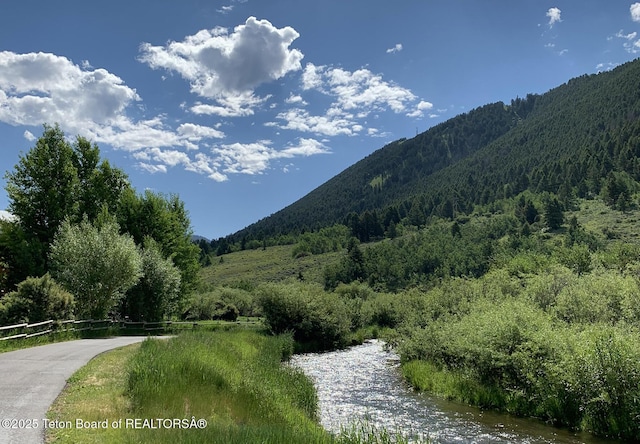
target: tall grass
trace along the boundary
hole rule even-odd
[[[208,420],[206,429],[143,431],[142,436],[161,442],[286,442],[289,437],[294,443],[304,436],[306,441],[324,439],[325,433],[317,424],[317,397],[312,382],[299,370],[281,365],[281,360],[291,355],[294,340],[289,336],[269,337],[247,330],[209,333],[187,333],[167,342],[146,341],[129,364],[128,391],[131,397],[134,414],[138,417],[188,418],[194,417]]]

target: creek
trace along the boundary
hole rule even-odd
[[[518,418],[505,414],[483,410],[456,403],[450,402],[413,391],[403,379],[399,370],[399,357],[392,351],[385,350],[383,341],[372,340],[361,345],[334,352],[294,355],[291,360],[292,364],[301,368],[314,382],[318,393],[320,421],[324,428],[337,434],[340,429],[363,421],[376,427],[383,427],[391,432],[400,432],[405,436],[421,438],[429,437],[433,443],[561,443],[610,444],[615,441],[599,439],[585,433],[577,433],[549,426],[537,420]]]

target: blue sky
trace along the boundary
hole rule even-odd
[[[640,3],[616,0],[545,1],[539,0],[398,0],[327,0],[311,2],[289,0],[77,1],[60,2],[25,0],[1,2],[0,8],[0,172],[10,171],[42,132],[42,123],[58,123],[70,137],[80,134],[99,144],[102,156],[127,173],[135,189],[178,194],[186,204],[196,233],[213,239],[238,230],[285,207],[386,143],[424,131],[435,124],[487,103],[544,92],[582,74],[604,71],[637,57],[640,47]],[[1,178],[0,210],[9,205]]]

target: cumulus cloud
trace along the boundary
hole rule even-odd
[[[14,125],[40,125],[44,122],[69,122],[73,124],[87,121],[99,124],[108,124],[119,117],[128,105],[141,99],[135,90],[125,85],[121,78],[103,69],[82,69],[66,58],[47,53],[38,53],[18,54],[3,50],[0,54],[0,64],[3,68],[0,72],[0,121]]]
[[[225,134],[217,129],[191,123],[186,123],[180,125],[177,129],[178,134],[185,136],[188,140],[195,141],[199,141],[204,138],[224,138]]]
[[[337,97],[338,104],[344,109],[348,110],[361,107],[381,109],[388,108],[397,113],[404,111],[408,102],[415,101],[416,97],[410,90],[383,80],[381,75],[375,74],[367,69],[362,69],[352,72],[339,68],[334,68],[327,71],[327,80],[332,93]]]
[[[635,3],[630,6],[630,11],[632,20],[636,22],[640,22],[640,3]]]
[[[265,126],[274,126],[283,129],[314,133],[327,136],[348,135],[353,135],[352,126],[356,124],[350,114],[344,114],[330,110],[324,115],[311,115],[308,111],[298,108],[293,108],[277,114],[276,118],[285,122],[284,123],[270,122],[265,123]]]
[[[285,103],[290,104],[299,104],[305,106],[308,104],[300,95],[289,94],[291,95],[286,99],[285,98]]]
[[[261,140],[250,143],[236,143],[213,145],[208,153],[198,152],[193,157],[179,150],[152,148],[141,150],[133,154],[134,158],[139,161],[138,167],[151,173],[167,173],[170,168],[180,166],[188,171],[204,175],[213,180],[220,182],[228,180],[230,174],[238,174],[259,175],[270,169],[272,160],[309,156],[330,153],[329,149],[321,142],[314,139],[301,138],[294,144],[290,144],[281,149],[273,148],[273,142],[266,140]]]
[[[323,83],[322,75],[324,70],[323,66],[318,67],[312,63],[307,63],[302,74],[302,88],[305,90],[316,89],[320,89]]]
[[[269,168],[270,161],[283,158],[291,158],[297,156],[307,156],[329,152],[325,145],[318,141],[313,139],[307,139],[301,138],[296,145],[290,146],[278,151],[272,147],[272,142],[267,140],[244,144],[240,143],[229,144],[214,148],[212,152],[220,158],[218,159],[226,165],[224,172],[227,173],[260,174]]]
[[[201,152],[211,147],[214,140],[224,139],[226,135],[217,125],[209,126],[185,122],[174,128],[168,123],[165,115],[136,119],[129,116],[132,106],[143,101],[134,89],[127,86],[121,78],[105,70],[78,66],[65,57],[43,53],[18,54],[5,51],[0,54],[0,121],[13,125],[40,126],[44,123],[59,123],[66,133],[82,135],[98,143],[107,143],[113,147],[129,151],[139,168],[150,173],[167,173],[170,168],[180,167],[218,181],[227,180],[226,172],[257,174],[267,169],[271,159],[317,154],[323,152],[325,146],[310,139],[300,139],[299,145],[290,146],[278,151],[262,141],[253,145],[231,144],[215,146],[211,154]],[[230,97],[225,103],[227,112],[239,114],[247,111],[239,105],[247,102],[260,103],[268,98],[256,98],[249,93],[236,102]],[[36,137],[26,129],[23,136],[32,142]],[[191,109],[195,112],[216,115],[216,111]]]
[[[389,81],[384,80],[382,76],[364,68],[352,71],[338,67],[318,66],[308,62],[301,75],[301,86],[303,91],[315,90],[333,99],[323,115],[314,115],[303,109],[295,107],[279,113],[276,117],[280,122],[268,122],[264,125],[287,129],[313,133],[327,136],[346,135],[350,136],[362,132],[365,128],[366,122],[362,121],[373,112],[377,113],[389,110],[395,113],[407,112],[410,117],[420,117],[423,111],[434,105],[420,99],[408,89]],[[291,95],[285,102],[294,105],[303,97]]]
[[[252,94],[258,86],[281,78],[290,72],[300,70],[303,54],[298,50],[289,48],[293,41],[299,37],[299,33],[291,27],[277,28],[268,21],[249,17],[244,24],[235,27],[232,32],[225,28],[217,27],[210,30],[202,30],[178,42],[173,41],[163,46],[154,46],[149,43],[143,43],[140,48],[139,60],[154,69],[165,69],[179,74],[190,83],[191,91],[201,97],[218,101],[220,106],[211,108],[218,115],[226,114],[218,108],[228,108],[232,102],[236,107],[226,115],[247,115],[247,111],[238,114],[238,109],[250,108],[261,102]]]
[[[166,173],[168,168],[164,165],[158,165],[141,162],[138,165],[139,168],[144,170],[152,174],[159,173]]]
[[[221,117],[240,117],[254,115],[254,108],[265,102],[270,97],[257,97],[250,93],[244,93],[233,96],[218,98],[218,105],[204,104],[200,102],[196,102],[190,109],[194,114],[217,115]]]
[[[549,19],[548,25],[551,27],[555,24],[562,21],[561,16],[561,11],[560,9],[556,7],[552,7],[547,11],[546,15]]]
[[[609,71],[615,68],[620,65],[617,63],[610,62],[606,63],[601,63],[597,64],[596,69],[597,73]]]
[[[419,118],[424,116],[424,111],[433,109],[433,104],[429,102],[421,100],[415,107],[414,110],[406,114],[408,117],[415,118]]]
[[[324,144],[314,139],[300,138],[297,144],[286,148],[278,152],[278,157],[290,158],[296,156],[303,156],[307,157],[312,155],[321,154],[327,154],[330,152]]]
[[[403,50],[403,45],[399,43],[393,47],[386,50],[386,53],[394,53],[399,52]]]
[[[116,148],[132,151],[152,147],[175,147],[198,148],[195,143],[207,139],[224,137],[223,133],[213,128],[184,124],[175,131],[166,124],[163,116],[137,120],[130,118],[127,114],[132,105],[142,101],[135,89],[126,85],[122,79],[104,69],[83,68],[64,57],[48,53],[35,53],[19,54],[3,50],[0,54],[0,96],[0,121],[13,125],[40,126],[44,123],[59,123],[67,133],[78,134],[100,143],[107,143]],[[34,137],[27,130],[24,137]]]

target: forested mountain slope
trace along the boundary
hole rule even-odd
[[[344,223],[350,213],[395,211],[401,218],[410,217],[411,224],[420,225],[431,215],[449,217],[472,210],[474,205],[490,203],[496,199],[512,196],[527,189],[557,193],[562,198],[572,194],[598,193],[606,178],[614,171],[640,180],[640,61],[636,60],[608,72],[576,78],[542,95],[529,95],[524,99],[517,98],[508,105],[501,103],[489,104],[453,118],[411,139],[401,139],[382,148],[355,164],[293,204],[231,236],[231,240],[248,239],[319,228],[337,223]]]

